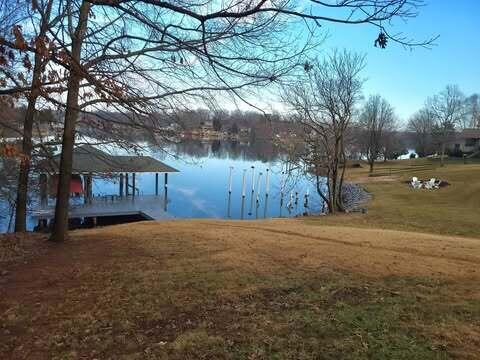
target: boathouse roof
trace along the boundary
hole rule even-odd
[[[88,145],[82,145],[75,148],[73,152],[73,156],[72,173],[84,174],[87,173],[95,173],[104,174],[128,172],[131,173],[154,172],[178,172],[178,170],[150,156],[140,156],[136,155],[132,156],[126,155],[119,156],[115,155],[111,155],[92,146]],[[60,154],[54,156],[50,159],[41,163],[40,167],[54,172],[58,172],[60,160]]]

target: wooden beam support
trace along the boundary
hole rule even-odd
[[[134,173],[132,173],[132,197],[134,198],[136,194],[135,195],[136,191],[136,174]]]
[[[123,190],[124,184],[124,177],[123,173],[120,173],[119,178],[119,196],[122,197],[124,196],[124,188]]]
[[[164,210],[167,211],[168,193],[168,173],[165,173],[164,184]]]

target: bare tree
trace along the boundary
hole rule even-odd
[[[39,31],[33,38],[34,63],[32,72],[31,87],[26,95],[27,99],[27,106],[23,126],[23,142],[22,146],[23,160],[20,164],[17,192],[15,222],[15,232],[21,232],[26,231],[26,220],[28,193],[28,186],[33,144],[32,143],[32,135],[37,102],[41,90],[42,76],[45,70],[50,54],[47,32],[53,25],[50,19],[54,0],[48,0],[45,2],[39,2],[33,10],[39,14]]]
[[[359,55],[335,51],[333,54],[306,67],[304,75],[295,83],[286,87],[283,96],[283,101],[288,104],[293,114],[294,119],[304,127],[304,151],[301,151],[292,159],[297,166],[306,169],[307,174],[313,174],[316,182],[317,191],[327,205],[329,213],[345,210],[342,199],[342,189],[347,160],[345,148],[346,132],[353,117],[354,107],[361,95],[362,80],[359,75],[364,66],[364,57]],[[326,180],[325,187],[323,179]]]
[[[362,137],[361,142],[364,156],[366,156],[370,169],[370,173],[373,173],[374,164],[381,154],[385,141],[384,137],[395,125],[395,117],[393,108],[388,102],[379,95],[375,95],[369,97],[362,110],[359,119],[359,126],[362,131]]]
[[[444,166],[444,157],[447,143],[450,141],[454,134],[456,127],[461,124],[465,116],[465,97],[457,85],[448,85],[443,91],[427,100],[427,107],[432,114],[435,122],[434,132],[435,131],[440,145],[441,157],[441,166]]]
[[[465,119],[466,123],[464,127],[476,128],[480,128],[480,97],[478,94],[474,94],[470,96],[465,100],[466,111],[466,115]]]
[[[80,83],[85,75],[80,67],[83,42],[85,38],[87,29],[91,6],[90,2],[82,1],[78,14],[78,19],[76,27],[70,35],[72,40],[69,60],[71,68],[68,83],[68,88],[62,145],[56,207],[55,210],[55,225],[51,237],[51,241],[60,241],[64,240],[66,231],[68,227],[69,189],[72,169],[73,151],[75,140],[75,132],[76,122],[79,111],[79,99]]]
[[[427,108],[423,108],[414,114],[409,121],[407,127],[408,131],[412,133],[414,139],[415,151],[421,158],[430,154],[434,151],[434,144],[432,136],[435,123],[432,112]]]
[[[393,160],[405,152],[406,148],[405,147],[404,138],[402,132],[398,131],[397,124],[395,120],[392,127],[385,129],[382,137],[381,152],[381,157],[383,157],[384,163],[389,160]]]

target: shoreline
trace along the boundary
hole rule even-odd
[[[373,197],[373,195],[367,191],[360,185],[356,183],[344,183],[342,191],[342,198],[345,208],[346,212],[356,212],[360,211],[364,212],[367,210],[362,206],[369,202]]]

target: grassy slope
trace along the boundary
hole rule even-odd
[[[73,232],[71,241],[60,245],[52,245],[47,254],[28,264],[12,268],[7,283],[0,286],[0,359],[71,359],[78,358],[121,359],[371,359],[413,359],[476,358],[480,350],[480,292],[479,285],[480,240],[374,229],[353,229],[349,227],[307,226],[300,220],[275,220],[258,222],[194,221],[148,222]]]
[[[349,180],[361,183],[367,190],[373,194],[373,199],[367,206],[369,214],[314,218],[306,221],[311,224],[329,224],[396,229],[434,233],[480,237],[480,165],[478,161],[470,160],[466,165],[461,161],[449,160],[444,168],[440,167],[438,161],[421,159],[389,162],[385,164],[378,164],[374,173],[376,177],[368,177],[368,167],[357,169],[349,169]],[[428,179],[433,177],[448,181],[452,185],[435,191],[419,190],[412,190],[403,182],[411,180],[412,176],[416,176],[421,179]]]

